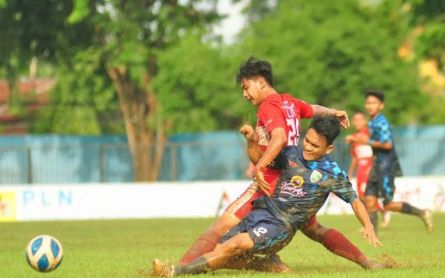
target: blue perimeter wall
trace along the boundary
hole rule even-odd
[[[126,142],[126,136],[91,136],[27,135],[25,136],[0,136],[0,184],[27,183],[114,182],[131,181],[133,176],[131,159]],[[246,178],[244,173],[248,163],[244,150],[245,144],[244,139],[236,132],[215,132],[200,134],[181,134],[170,137],[169,142],[165,149],[162,171],[160,175],[160,180],[175,180],[180,181],[203,180],[233,180]],[[396,146],[405,176],[432,175],[445,175],[445,126],[426,126],[422,127],[411,126],[395,128]],[[340,137],[337,141],[337,150],[332,157],[338,161],[342,167],[347,168],[349,161],[349,152],[348,147]]]

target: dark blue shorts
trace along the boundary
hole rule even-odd
[[[288,227],[281,221],[275,217],[266,209],[254,209],[236,226],[233,228],[221,238],[220,243],[223,243],[236,235],[240,233],[248,233],[250,237],[254,242],[253,252],[255,253],[268,254],[277,252],[286,246],[294,236],[295,232],[292,228]]]
[[[391,168],[391,160],[379,160],[381,161],[374,162],[367,183],[365,192],[365,196],[374,196],[378,198],[383,198],[383,204],[386,205],[393,201],[395,190],[395,176]]]

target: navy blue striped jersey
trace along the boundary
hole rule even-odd
[[[307,222],[309,218],[316,214],[319,209],[323,206],[330,193],[334,193],[344,201],[351,204],[357,197],[353,188],[345,171],[340,168],[337,163],[331,160],[327,155],[316,161],[306,161],[303,156],[301,147],[295,147],[292,155],[289,149],[287,154],[289,159],[288,164],[282,171],[274,192],[271,197],[265,196],[254,202],[256,207],[261,207],[266,208],[273,214],[287,224],[291,224],[292,228],[296,229]]]
[[[385,172],[391,172],[397,176],[401,176],[401,168],[399,164],[394,142],[393,133],[391,126],[389,122],[384,115],[379,114],[369,121],[368,125],[370,133],[370,141],[377,141],[383,143],[389,143],[393,146],[391,150],[385,150],[377,148],[373,148],[374,160],[374,164],[387,169],[381,169]]]

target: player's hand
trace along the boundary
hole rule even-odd
[[[353,135],[349,135],[345,137],[346,144],[347,142],[348,144],[353,143],[355,139]]]
[[[262,170],[258,170],[254,169],[257,171],[254,171],[254,176],[253,178],[260,190],[268,196],[270,196],[270,192],[269,191],[271,187],[269,183],[265,181],[264,176]]]
[[[244,124],[240,129],[240,133],[248,140],[254,141],[254,130],[252,126],[247,124]]]
[[[369,243],[375,247],[383,247],[383,244],[380,242],[375,233],[374,228],[373,226],[367,226],[369,227],[364,227],[362,231],[363,238],[367,239]]]
[[[342,127],[344,128],[348,128],[350,125],[349,119],[347,114],[346,111],[342,110],[336,110],[335,115],[339,120]]]

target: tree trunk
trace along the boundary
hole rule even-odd
[[[113,82],[119,98],[120,108],[123,114],[129,147],[132,157],[135,176],[134,181],[153,181],[157,179],[162,161],[165,142],[165,130],[157,112],[159,105],[153,92],[147,89],[138,88],[130,78],[126,67],[122,66],[120,67],[113,67],[109,69],[108,73]],[[149,119],[156,119],[156,128],[154,129],[149,127]]]

